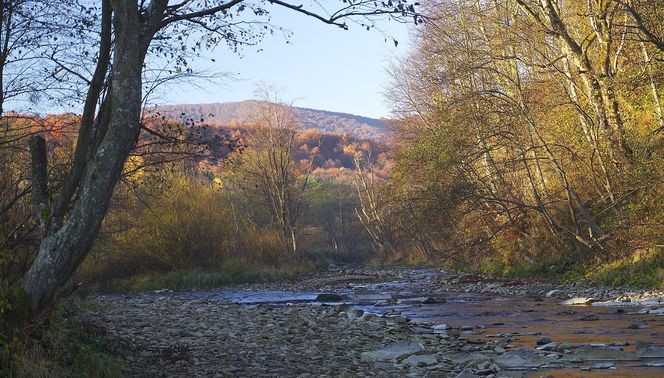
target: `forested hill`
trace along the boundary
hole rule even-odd
[[[305,108],[293,107],[294,113],[305,129],[316,129],[324,133],[335,133],[340,134],[344,132],[352,136],[362,139],[371,139],[378,142],[384,142],[387,134],[387,120],[364,117],[350,114]],[[247,100],[248,101],[204,104],[181,104],[160,106],[155,110],[169,117],[180,117],[183,113],[187,117],[198,119],[202,118],[209,122],[218,123],[223,125],[251,123],[255,118],[259,105],[259,101]]]

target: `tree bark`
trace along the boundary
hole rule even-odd
[[[29,142],[31,157],[31,173],[32,195],[32,201],[37,215],[41,239],[45,236],[50,226],[49,202],[48,197],[47,182],[48,178],[47,161],[47,153],[45,140],[42,136],[37,135],[30,137]]]
[[[143,60],[145,53],[141,41],[141,27],[136,0],[118,0],[112,2],[114,12],[115,40],[115,60],[113,66],[111,100],[112,105],[108,130],[100,145],[88,165],[80,185],[79,196],[64,226],[44,239],[41,244],[38,256],[22,280],[22,286],[31,298],[31,308],[36,314],[51,302],[58,288],[66,282],[91,248],[107,209],[115,186],[122,172],[123,166],[130,151],[135,144],[140,130],[139,125],[141,106],[141,76]]]

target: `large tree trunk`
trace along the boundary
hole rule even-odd
[[[107,132],[88,165],[80,186],[78,199],[62,228],[42,240],[38,256],[22,280],[22,286],[31,297],[31,305],[33,312],[38,312],[50,304],[58,288],[66,282],[91,248],[107,209],[115,186],[122,172],[123,166],[138,137],[141,106],[141,75],[144,51],[141,41],[141,27],[136,1],[128,0],[112,1],[115,14],[115,47],[112,80],[110,120]]]

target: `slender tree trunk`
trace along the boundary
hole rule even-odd
[[[651,58],[648,53],[647,49],[644,43],[641,41],[640,45],[644,61],[649,78],[654,105],[656,115],[657,115],[658,126],[655,130],[655,133],[661,132],[664,128],[664,113],[662,107],[653,73],[652,66]]]
[[[141,76],[145,47],[141,40],[141,27],[136,1],[128,0],[113,1],[115,16],[115,59],[113,63],[110,119],[108,130],[88,165],[81,182],[78,199],[64,225],[54,233],[46,237],[41,243],[38,256],[22,280],[22,286],[31,297],[31,305],[33,312],[38,312],[51,302],[58,288],[66,282],[91,248],[107,209],[115,186],[122,172],[123,166],[138,137],[141,108]]]

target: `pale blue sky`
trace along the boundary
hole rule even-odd
[[[201,83],[201,87],[182,85],[164,92],[156,100],[160,103],[203,103],[237,101],[253,98],[256,84],[262,82],[273,85],[280,89],[284,98],[293,101],[296,106],[337,111],[372,117],[384,117],[390,114],[383,94],[389,81],[385,68],[397,57],[404,56],[409,50],[409,30],[412,26],[389,21],[379,22],[378,26],[389,36],[397,39],[399,43],[396,47],[391,39],[379,31],[362,29],[359,25],[350,24],[350,30],[343,30],[285,9],[272,12],[272,23],[284,26],[293,33],[287,44],[282,36],[269,36],[258,46],[244,48],[241,58],[222,45],[209,55],[217,61],[213,63],[208,59],[201,59],[193,65],[198,68],[236,73],[235,79],[223,79],[220,84],[210,83]]]

